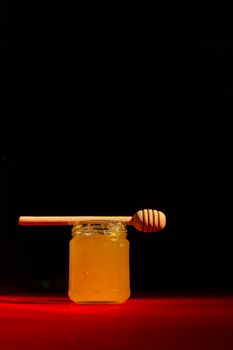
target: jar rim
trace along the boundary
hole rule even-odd
[[[107,222],[95,223],[86,223],[78,224],[73,226],[71,231],[72,235],[89,236],[95,235],[98,234],[103,235],[107,235],[113,237],[126,236],[127,232],[126,225],[120,222],[119,222],[105,221]]]

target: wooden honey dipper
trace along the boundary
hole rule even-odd
[[[160,211],[153,209],[145,209],[137,211],[133,216],[19,216],[19,224],[25,226],[48,225],[70,225],[85,224],[89,223],[96,224],[103,222],[109,221],[114,222],[120,222],[126,225],[130,225],[139,231],[146,232],[155,232],[159,231],[165,227],[166,223],[166,217],[164,213]]]

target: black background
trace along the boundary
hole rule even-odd
[[[200,35],[192,35],[182,30],[174,22],[166,30],[144,15],[115,18],[110,10],[109,16],[97,17],[93,8],[85,12],[65,8],[25,7],[12,4],[1,8],[3,61],[2,65],[1,144],[0,189],[0,290],[4,292],[54,292],[67,290],[69,241],[71,237],[69,227],[19,227],[18,222],[19,215],[133,215],[138,209],[151,208],[163,211],[167,218],[167,225],[161,232],[145,234],[128,227],[128,237],[130,243],[131,291],[203,291],[218,291],[231,292],[233,287],[232,194],[232,64],[233,49],[232,41],[225,37]]]

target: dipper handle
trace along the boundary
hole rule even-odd
[[[159,231],[165,227],[166,223],[166,219],[165,214],[160,211],[153,209],[145,209],[137,211],[133,216],[19,216],[19,225],[30,226],[49,226],[72,225],[92,223],[95,224],[108,221],[117,222],[121,222],[126,225],[130,225],[139,231],[146,232],[155,232]]]

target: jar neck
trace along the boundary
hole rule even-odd
[[[71,231],[71,233],[73,237],[84,236],[90,236],[99,235],[114,238],[126,238],[127,234],[127,232],[126,225],[121,223],[122,222],[102,222],[104,223],[96,224],[90,224],[92,223],[74,225]]]

